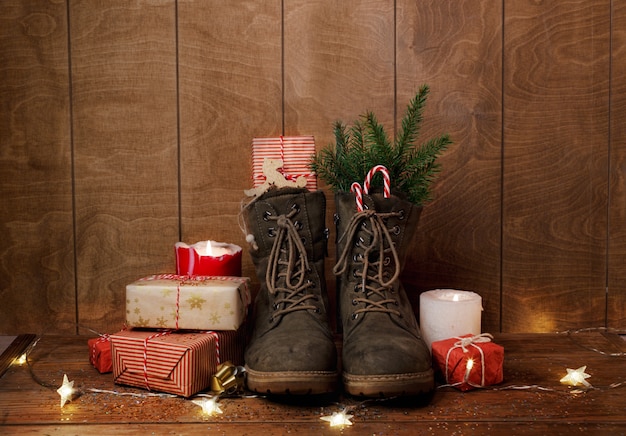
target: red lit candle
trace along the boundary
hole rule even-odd
[[[222,276],[241,276],[242,264],[241,258],[242,254],[242,249],[238,245],[212,241],[201,241],[191,245],[180,242],[175,244],[177,268],[177,275],[183,275]]]

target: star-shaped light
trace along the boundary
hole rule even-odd
[[[64,407],[67,401],[71,401],[74,391],[73,386],[75,381],[69,381],[67,376],[68,375],[64,374],[63,384],[57,391],[61,398],[60,403],[60,407]]]
[[[210,398],[206,397],[201,398],[203,399],[192,400],[193,403],[201,407],[204,413],[210,416],[217,414],[222,414],[223,412],[217,403],[218,397],[214,397]]]
[[[573,369],[567,368],[567,375],[563,377],[560,381],[561,383],[566,384],[573,386],[577,386],[582,385],[586,387],[591,387],[590,383],[585,380],[591,376],[585,372],[587,366],[582,366],[577,369]]]
[[[354,424],[349,420],[354,416],[350,414],[346,414],[346,409],[340,412],[335,412],[330,416],[324,416],[320,418],[321,420],[328,421],[331,427],[342,427],[346,425],[350,425]]]

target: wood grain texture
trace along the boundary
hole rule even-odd
[[[508,2],[505,9],[504,82],[504,156],[503,303],[502,323],[504,331],[547,331],[576,327],[604,325],[605,287],[606,279],[608,123],[610,10],[607,0],[583,1],[572,0],[559,2]]]
[[[502,1],[475,0],[291,1],[97,0],[0,1],[0,197],[0,335],[42,331],[75,332],[76,323],[102,331],[117,330],[124,318],[124,286],[142,275],[175,271],[174,242],[216,239],[244,246],[244,273],[258,285],[238,220],[244,190],[252,185],[251,144],[253,136],[315,135],[318,150],[333,141],[332,124],[337,118],[349,123],[366,110],[374,111],[391,132],[395,130],[409,100],[423,82],[432,86],[421,138],[449,132],[455,142],[441,159],[443,170],[434,186],[434,201],[426,205],[403,279],[417,308],[420,291],[444,286],[478,291],[484,298],[483,330],[517,332],[546,331],[604,325],[622,327],[626,319],[626,149],[624,145],[626,6],[624,0]],[[326,274],[332,301],[334,252],[333,195],[322,185],[328,197],[327,222],[331,232]]]
[[[72,198],[67,30],[65,4],[46,1],[25,2],[17,0],[0,2],[0,274],[0,334],[16,334],[22,332],[41,333],[48,329],[59,331],[74,331],[75,302],[73,261]]]
[[[612,1],[612,13],[613,19],[612,30],[611,76],[610,137],[609,211],[608,244],[608,279],[607,326],[617,328],[623,328],[626,324],[626,0]]]
[[[333,123],[339,119],[349,125],[367,110],[373,111],[381,123],[393,134],[394,118],[394,42],[393,38],[394,18],[392,1],[356,0],[337,2],[300,0],[285,2],[284,60],[285,80],[285,135],[314,135],[317,151],[334,142]],[[335,209],[334,193],[320,181],[320,188],[325,190],[327,200],[326,221],[330,232],[329,247],[329,256],[326,263],[326,278],[330,301],[336,301],[336,282],[332,271],[336,258],[335,242],[337,237],[333,220]],[[334,304],[330,314],[335,312]]]
[[[413,253],[408,262],[405,282],[414,288],[414,301],[419,301],[418,292],[438,288],[464,289],[478,292],[483,299],[483,331],[500,331],[500,241],[501,167],[501,69],[502,11],[499,2],[483,1],[414,1],[397,1],[397,73],[398,91],[397,106],[398,120],[404,114],[407,104],[421,84],[426,83],[431,87],[419,143],[447,132],[454,142],[440,159],[442,170],[432,187],[434,200],[425,205],[419,224]]]
[[[190,243],[210,239],[238,244],[244,248],[242,273],[257,282],[247,249],[244,233],[239,227],[238,216],[244,196],[243,190],[252,187],[252,138],[257,137],[276,136],[282,133],[281,30],[281,2],[262,2],[250,0],[231,2],[227,8],[221,1],[179,1],[179,47],[181,139],[181,229],[183,241]]]
[[[72,60],[73,122],[74,137],[78,315],[80,324],[104,332],[117,331],[125,319],[125,285],[146,274],[175,271],[173,247],[178,238],[177,92],[176,85],[176,23],[175,2],[113,1],[71,2],[70,21]]]
[[[85,337],[43,337],[30,355],[32,373],[47,387],[37,384],[25,366],[11,366],[0,383],[0,433],[13,434],[47,433],[52,434],[99,434],[108,435],[136,433],[175,434],[295,434],[335,435],[388,434],[414,435],[487,434],[491,435],[532,434],[567,434],[572,431],[594,434],[622,434],[626,429],[624,385],[611,389],[610,384],[624,381],[626,373],[618,358],[608,358],[578,345],[591,345],[601,350],[613,350],[612,343],[596,331],[583,337],[549,334],[495,334],[495,341],[505,348],[502,384],[464,393],[449,387],[437,389],[428,405],[411,399],[402,401],[366,401],[340,394],[326,401],[317,399],[277,401],[263,396],[249,396],[245,398],[221,398],[219,404],[223,414],[206,417],[190,399],[149,396],[145,389],[114,385],[111,374],[99,374],[89,363]],[[559,381],[576,362],[584,362],[591,377],[588,381],[596,388],[577,396]],[[62,381],[64,373],[83,394],[61,408],[56,390]],[[319,418],[342,410],[349,407],[353,425],[344,429],[332,428]],[[92,388],[110,391],[106,393],[93,393]],[[111,390],[127,396],[114,395]]]

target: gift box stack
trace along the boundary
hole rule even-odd
[[[250,301],[249,279],[241,277],[241,248],[230,244],[202,241],[190,246],[180,242],[175,245],[177,274],[161,274],[142,278],[126,286],[126,328],[121,331],[89,340],[90,361],[101,372],[113,372],[115,383],[175,394],[188,397],[210,386],[221,385],[215,374],[224,374],[227,380],[236,376],[230,368],[223,368],[226,362],[242,366],[246,335],[245,322]],[[272,137],[252,139],[253,183],[254,188],[264,185],[266,177],[263,171],[266,159],[280,160],[280,171],[286,182],[292,182],[302,177],[306,178],[306,189],[317,190],[317,178],[309,168],[310,158],[316,152],[313,136]]]
[[[209,387],[220,367],[228,363],[233,366],[242,365],[246,334],[245,325],[250,298],[248,278],[236,276],[214,276],[189,274],[194,268],[183,262],[177,262],[177,274],[163,274],[144,277],[126,286],[126,328],[114,334],[102,336],[88,340],[90,361],[101,372],[112,372],[115,383],[188,397]],[[201,256],[195,260],[195,269],[209,272],[232,271],[229,259],[230,255],[220,256]],[[195,250],[197,247],[176,244],[177,258],[191,259],[191,255],[181,255],[181,250]],[[240,260],[241,248],[235,255]]]

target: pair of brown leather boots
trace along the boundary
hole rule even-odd
[[[243,213],[247,228],[254,238],[251,254],[261,286],[253,308],[253,331],[245,354],[247,385],[250,390],[266,394],[322,394],[338,392],[340,380],[335,342],[329,325],[328,304],[324,271],[324,259],[327,252],[328,232],[325,226],[326,199],[322,191],[311,192],[303,188],[282,188],[268,190],[245,207]],[[337,262],[333,272],[338,276],[338,302],[343,334],[341,363],[343,387],[351,395],[371,397],[417,396],[429,394],[435,388],[430,353],[422,338],[410,303],[398,278],[404,263],[404,255],[422,209],[392,193],[388,198],[376,192],[363,196],[364,211],[357,211],[354,194],[346,193],[336,194]]]

